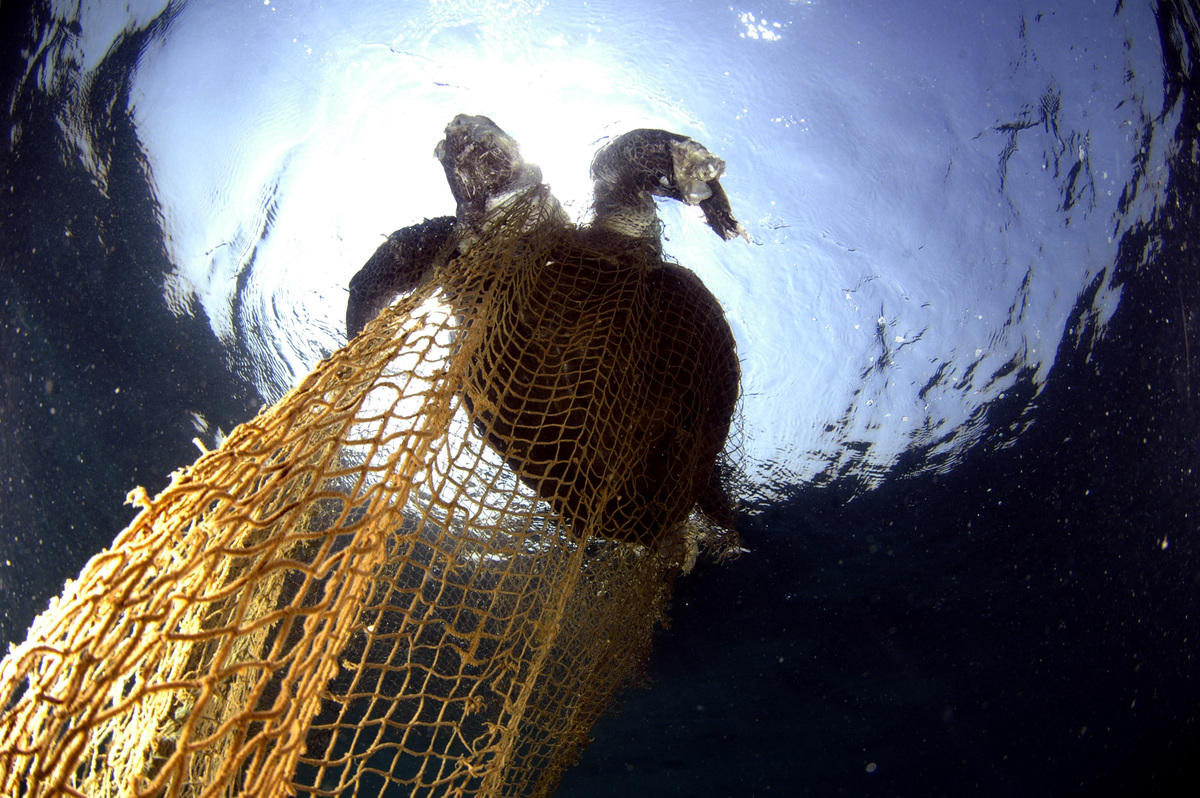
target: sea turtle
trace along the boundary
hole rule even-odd
[[[540,169],[521,158],[517,142],[486,117],[458,115],[448,126],[434,153],[444,167],[457,208],[456,216],[430,219],[394,232],[350,281],[346,332],[353,339],[386,305],[430,279],[453,283],[456,268],[475,268],[495,250],[506,253],[492,289],[506,292],[468,369],[461,393],[476,428],[522,480],[583,534],[653,545],[696,507],[720,527],[730,528],[732,517],[718,465],[738,396],[739,368],[733,338],[719,303],[691,271],[663,259],[655,195],[701,206],[710,227],[725,240],[745,235],[718,181],[725,163],[691,138],[661,130],[637,129],[608,142],[593,159],[594,217],[588,225],[576,228],[542,182]]]

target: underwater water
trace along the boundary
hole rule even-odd
[[[725,306],[742,357],[744,398],[737,444],[747,482],[741,526],[748,554],[677,580],[671,627],[659,635],[646,689],[628,692],[562,785],[560,795],[1165,794],[1197,785],[1190,765],[1200,751],[1200,559],[1198,545],[1200,290],[1194,228],[1200,190],[1200,29],[1191,3],[1153,3],[695,2],[440,2],[320,4],[269,2],[30,3],[0,7],[6,127],[0,206],[0,626],[5,642],[20,639],[33,616],[134,514],[120,502],[135,484],[155,492],[206,443],[292,387],[323,356],[343,345],[346,283],[389,232],[454,208],[432,149],[454,113],[486,113],[513,134],[575,216],[587,215],[589,157],[606,138],[636,127],[665,127],[697,138],[728,162],[724,186],[753,243],[721,243],[685,209],[663,206],[668,254],[697,272]]]

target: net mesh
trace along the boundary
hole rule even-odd
[[[438,263],[431,278],[381,314],[362,334],[317,367],[297,388],[182,471],[160,495],[130,494],[142,511],[110,548],[93,557],[0,664],[0,794],[20,796],[392,795],[549,795],[618,688],[639,674],[674,578],[704,544],[731,549],[734,532],[694,507],[714,490],[713,464],[724,443],[737,393],[737,359],[718,304],[693,275],[633,246],[624,252],[544,217],[545,188],[506,204],[486,246]]]

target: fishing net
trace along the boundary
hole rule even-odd
[[[692,274],[633,246],[626,251],[547,217],[544,186],[504,206],[487,242],[456,258],[441,256],[432,274],[274,406],[240,427],[151,499],[139,488],[129,497],[141,512],[110,548],[94,556],[0,664],[0,793],[13,796],[420,795],[548,795],[587,741],[588,730],[619,688],[639,675],[674,579],[707,546],[720,553],[736,547],[716,461],[725,441],[737,396],[738,372],[732,337],[717,303]]]

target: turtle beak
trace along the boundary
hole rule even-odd
[[[730,240],[740,237],[749,243],[753,242],[743,226],[734,217],[726,193],[717,179],[706,182],[706,187],[709,191],[710,195],[698,203],[704,214],[707,222],[711,229],[725,240]]]

